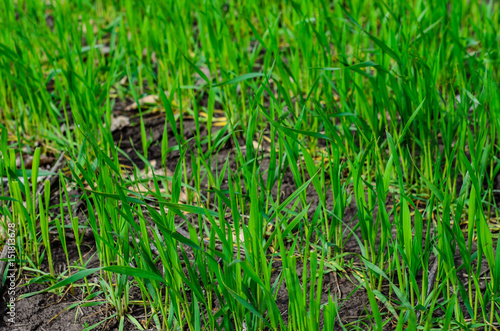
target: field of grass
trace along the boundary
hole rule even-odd
[[[0,327],[24,330],[69,330],[61,324],[62,312],[80,330],[498,330],[500,326],[500,177],[499,147],[500,113],[500,2],[493,0],[386,0],[186,1],[128,0],[0,0],[0,224],[1,273]],[[44,314],[49,308],[33,306],[34,298],[45,298],[47,307],[65,300],[59,311]],[[93,317],[85,320],[78,315],[90,309]],[[15,274],[15,292],[10,290],[11,274]]]

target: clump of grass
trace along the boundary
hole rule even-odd
[[[499,4],[495,2],[468,2],[394,1],[381,5],[376,1],[229,1],[156,2],[152,1],[37,2],[7,0],[0,4],[0,21],[11,28],[0,30],[0,139],[1,216],[17,226],[16,246],[21,272],[35,274],[31,281],[48,281],[46,291],[60,291],[67,286],[85,291],[83,306],[102,294],[101,304],[112,305],[121,330],[130,322],[138,328],[207,330],[222,329],[381,329],[390,324],[399,329],[495,329],[500,321],[498,314],[499,263],[498,258],[498,136],[500,100],[498,56]],[[344,306],[354,296],[364,297],[366,315],[348,323]],[[63,150],[67,160],[55,175],[41,168],[40,159],[45,154],[58,156]],[[93,234],[99,267],[89,268],[90,258],[81,253],[86,228]],[[128,116],[134,133],[122,140],[111,129],[116,115]],[[52,248],[57,237],[66,255],[66,271],[58,275],[53,267]],[[325,283],[327,273],[353,284],[354,291],[344,296],[338,284]],[[142,325],[131,313],[131,305],[142,305],[146,319]],[[57,176],[58,185],[40,184],[45,176]],[[24,163],[24,154],[34,154],[30,168]],[[70,261],[70,250],[77,250],[78,260]],[[133,287],[139,288],[140,298],[131,296]],[[286,308],[276,300],[287,296]],[[131,149],[121,148],[130,141]]]

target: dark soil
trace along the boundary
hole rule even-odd
[[[85,307],[79,306],[70,309],[71,305],[82,302],[87,294],[82,292],[81,287],[74,287],[72,292],[68,291],[57,293],[44,293],[18,300],[20,295],[40,291],[47,288],[47,284],[29,283],[35,275],[25,270],[18,279],[15,290],[16,301],[14,323],[10,323],[7,304],[11,297],[8,292],[8,288],[4,287],[0,293],[0,330],[17,330],[21,331],[38,330],[55,330],[73,331],[82,330],[86,327],[99,323],[114,313],[113,309],[107,304]],[[81,247],[83,259],[88,262],[88,268],[94,268],[99,266],[99,262],[96,257],[95,245],[93,237],[90,233],[85,235]],[[67,267],[66,256],[60,241],[54,240],[51,244],[53,259],[53,263],[56,274],[62,273]],[[67,242],[70,264],[79,259],[74,238],[68,237]],[[111,319],[101,324],[96,330],[117,330],[118,324],[117,319]],[[42,262],[41,271],[49,272],[47,261]],[[92,300],[105,302],[104,296],[97,296]],[[126,330],[133,330],[132,326],[126,322]],[[134,308],[131,313],[139,318],[140,311],[134,314]],[[89,282],[97,280],[89,276]],[[78,286],[82,286],[82,282],[77,282]]]

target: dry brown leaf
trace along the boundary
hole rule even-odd
[[[147,105],[152,105],[157,104],[158,100],[159,102],[159,97],[156,95],[148,95],[144,97],[139,99],[138,102],[139,103],[135,102],[125,108],[124,110],[127,111],[133,110],[138,108],[138,103],[140,106]]]
[[[138,193],[148,193],[148,191],[155,191],[155,185],[151,171],[150,169],[147,173],[145,168],[139,172],[137,179],[132,174],[131,179],[134,180],[140,180],[149,179],[146,181],[142,181],[133,185],[128,187],[128,190]],[[168,169],[154,169],[155,176],[168,177],[172,177],[173,173]],[[167,187],[165,188],[161,182],[158,183],[160,188],[159,191],[163,194],[170,194],[172,190],[172,182],[167,180]],[[188,201],[188,197],[185,189],[181,187],[181,191],[179,197],[179,201],[184,203]],[[152,165],[155,166],[156,162],[151,161]],[[196,196],[193,200],[196,201]]]
[[[123,86],[124,85],[126,85],[128,80],[128,76],[125,75],[119,82],[119,84]]]
[[[84,187],[87,190],[96,190],[97,188],[97,183],[95,183],[94,181],[93,186],[92,188],[87,181],[83,181]]]
[[[253,148],[257,150],[259,148],[259,144],[258,142],[254,140],[255,141],[252,141]],[[246,148],[246,145],[242,146],[241,145],[240,149],[245,150],[246,150],[247,146]]]
[[[238,238],[234,232],[232,236],[233,238],[233,243],[235,243],[235,245],[237,241],[239,238],[240,243],[244,243],[245,241],[244,234],[242,229],[240,229]]]
[[[148,95],[144,97],[139,99],[138,102],[134,102],[123,109],[126,111],[134,110],[138,108],[138,103],[141,107],[147,105],[151,106],[155,106],[162,105],[162,101],[160,97],[157,95]],[[178,108],[179,107],[178,103],[174,100],[171,100],[171,103],[172,107]],[[171,98],[170,97],[169,93],[166,91],[164,92],[167,98]]]
[[[111,124],[110,128],[111,132],[115,132],[114,131],[123,129],[125,127],[130,125],[130,121],[128,117],[119,115],[121,116],[114,117],[113,115],[111,118]]]

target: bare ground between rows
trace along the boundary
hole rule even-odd
[[[103,295],[96,296],[93,300],[104,303],[96,306],[78,306],[71,309],[72,305],[83,302],[86,295],[83,287],[83,281],[78,281],[76,286],[72,287],[72,291],[64,288],[58,293],[43,293],[15,301],[15,323],[10,323],[10,310],[7,304],[11,296],[6,285],[0,293],[0,330],[23,331],[45,330],[78,331],[95,324],[104,321],[96,330],[118,330],[118,321],[114,319],[105,320],[115,312],[106,302]],[[24,270],[16,282],[15,293],[16,298],[24,294],[36,292],[47,288],[48,283],[29,283],[36,275],[31,272]],[[84,259],[87,263],[87,268],[94,268],[99,266],[95,248],[95,243],[92,234],[86,233],[83,238],[81,249]],[[59,239],[52,239],[51,244],[53,259],[53,264],[57,275],[67,270],[67,264],[66,255]],[[68,254],[70,263],[76,263],[79,258],[74,238],[67,237]],[[131,313],[140,321],[141,313],[138,307],[131,307]],[[49,272],[48,263],[46,259],[42,262],[41,271]],[[96,275],[91,275],[88,279],[89,283],[98,282]],[[141,297],[136,291],[132,291],[132,300]],[[136,329],[127,321],[125,325],[127,330]]]
[[[112,309],[106,304],[92,307],[80,307],[65,311],[70,305],[82,301],[83,293],[77,288],[74,293],[65,293],[62,297],[52,293],[45,293],[32,296],[16,302],[16,325],[11,325],[8,321],[7,308],[6,304],[9,298],[6,287],[1,291],[0,304],[0,330],[82,330],[85,325],[92,325],[100,322],[113,313]],[[322,302],[326,302],[329,292],[340,298],[339,317],[344,324],[358,321],[371,312],[366,292],[362,288],[358,290],[358,285],[352,276],[352,270],[347,269],[345,274],[327,270],[322,287]],[[136,154],[134,149],[141,150],[140,128],[136,126],[124,128],[114,133],[114,138],[120,148],[128,154],[132,162],[125,158],[120,160],[121,163],[130,165],[135,164],[140,168],[144,166],[143,162]],[[161,165],[161,145],[157,142],[161,141],[164,127],[164,118],[153,115],[144,119],[148,134],[151,132],[152,143],[148,150],[148,159]],[[230,167],[234,172],[238,169],[234,160],[235,144],[230,138],[227,143],[220,148],[214,158],[215,167],[219,172],[228,158]],[[41,290],[48,284],[26,284],[33,275],[25,271],[17,281],[16,296]],[[55,239],[51,244],[57,274],[66,270],[66,258],[60,242]],[[284,282],[277,292],[276,303],[286,321],[288,316],[288,294]],[[288,171],[284,176],[280,194],[285,198],[294,192],[296,188],[292,174]],[[353,200],[346,210],[344,220],[352,229],[357,223],[355,204]],[[95,245],[91,232],[87,231],[82,253],[90,257],[95,251]],[[351,253],[355,256],[362,253],[358,244],[352,236],[345,244],[344,251]],[[179,152],[172,152],[167,156],[166,167],[174,170],[180,157]],[[319,202],[313,187],[309,187],[306,192],[311,204],[310,210],[313,213]],[[184,134],[187,140],[195,135],[194,121],[184,120]],[[101,324],[96,330],[114,330],[119,326],[116,318]],[[68,237],[68,248],[71,262],[78,258],[74,240]],[[130,313],[138,320],[144,319],[143,312],[139,307],[130,306]],[[281,262],[277,259],[273,264],[272,283],[281,272]],[[77,211],[80,221],[85,225],[87,209],[84,203]],[[58,184],[51,188],[53,203],[57,203],[58,195]],[[171,130],[169,129],[169,147],[177,144]],[[330,209],[333,205],[332,194],[327,194],[326,206]],[[269,160],[264,159],[259,163],[263,170],[267,170]],[[95,255],[88,267],[99,266]],[[132,291],[133,299],[141,299],[139,291]],[[458,252],[454,260],[457,266],[462,263]],[[43,262],[41,270],[48,272],[47,260]],[[131,323],[127,322],[125,330],[136,329]],[[388,294],[388,284],[384,284],[382,292]],[[302,275],[302,265],[298,263],[298,274]],[[381,312],[387,314],[387,309],[380,304]],[[243,138],[239,138],[238,142],[242,147],[245,143]],[[189,165],[191,156],[188,152],[186,157]],[[72,195],[77,196],[82,193],[75,190]],[[393,325],[388,323],[386,330],[392,329]],[[278,193],[275,188],[272,194],[275,198]],[[354,257],[356,264],[360,264],[360,260]],[[189,178],[192,170],[187,168]],[[361,235],[358,229],[356,236]],[[442,314],[438,310],[435,314]],[[187,253],[192,253],[186,248]]]

